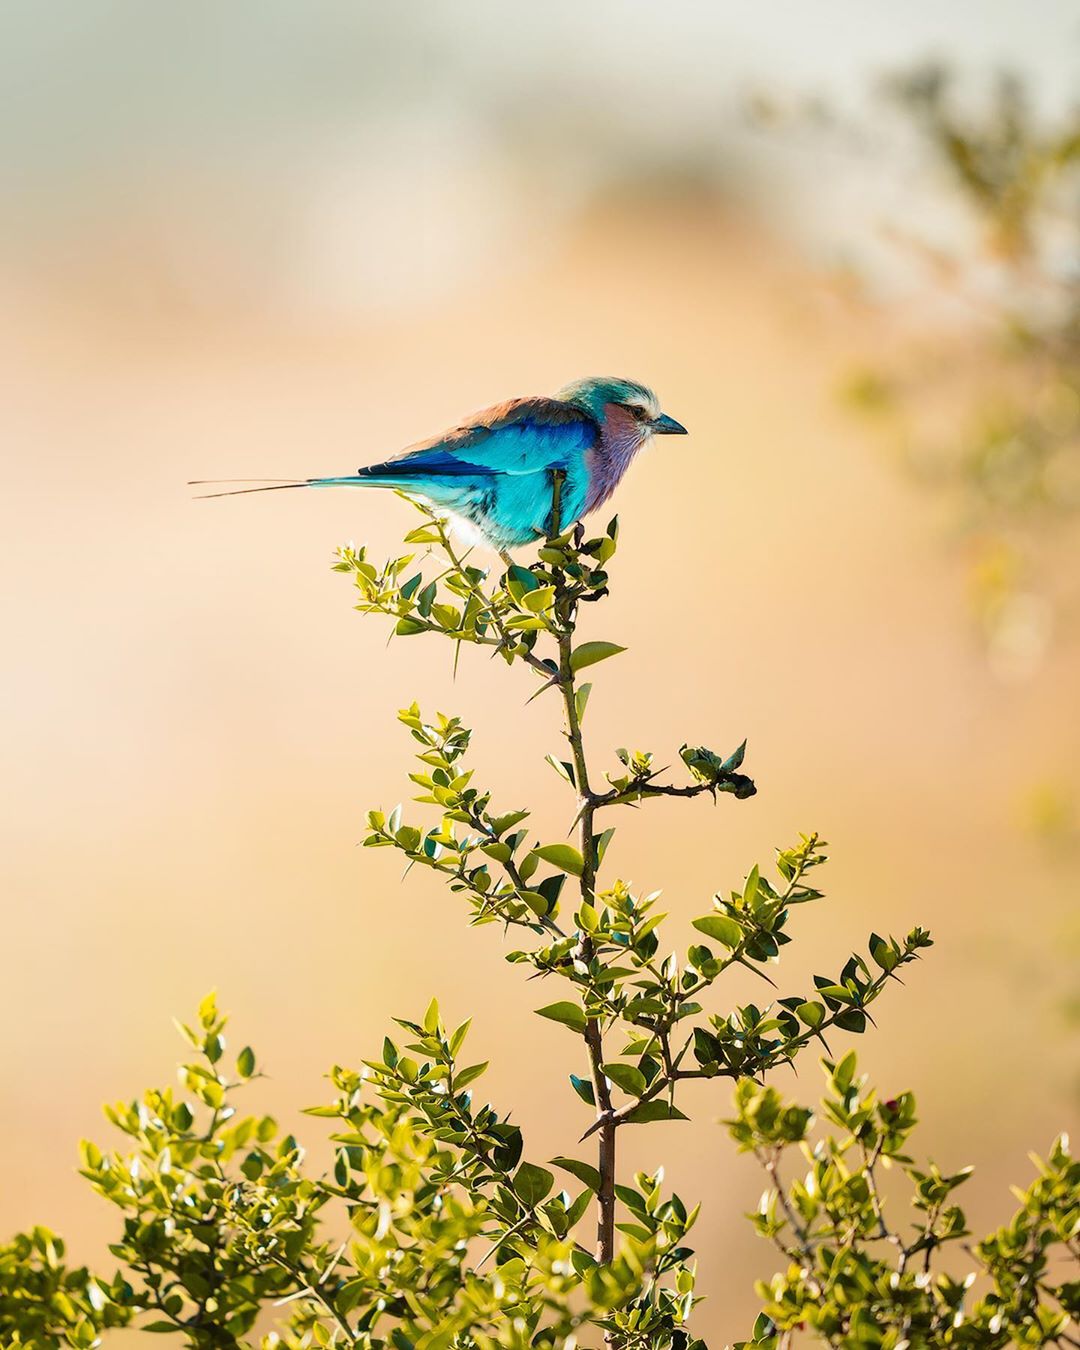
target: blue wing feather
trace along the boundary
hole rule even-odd
[[[361,477],[393,477],[414,478],[419,475],[456,476],[475,474],[528,474],[566,467],[569,457],[580,455],[597,443],[600,427],[590,416],[555,399],[526,399],[503,405],[467,424],[382,463],[363,467],[358,471]]]
[[[522,399],[494,408],[444,435],[380,463],[362,467],[354,478],[308,480],[313,486],[367,485],[405,490],[476,525],[497,547],[515,546],[539,538],[551,527],[553,470],[565,474],[559,516],[564,527],[578,520],[584,511],[589,479],[588,453],[600,440],[600,426],[590,414],[556,399]]]

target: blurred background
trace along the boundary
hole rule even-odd
[[[622,823],[608,862],[644,892],[662,886],[674,929],[804,829],[831,840],[826,902],[800,914],[785,992],[837,967],[870,933],[929,926],[938,942],[857,1048],[883,1090],[920,1093],[925,1146],[945,1166],[977,1164],[973,1226],[1002,1221],[1034,1149],[1076,1118],[1080,740],[1080,330],[1077,168],[1080,17],[1070,0],[741,5],[727,0],[418,4],[67,0],[0,3],[0,229],[4,748],[0,1224],[53,1226],[79,1258],[106,1263],[114,1216],[74,1173],[78,1136],[108,1137],[99,1104],[169,1080],[180,1043],[170,1025],[213,986],[273,1076],[251,1092],[307,1140],[326,1067],[371,1053],[394,1015],[415,1016],[436,993],[450,1021],[474,1014],[474,1058],[492,1059],[486,1090],[523,1125],[532,1158],[568,1151],[585,1111],[564,1081],[565,1032],[529,1015],[542,1000],[430,876],[401,881],[394,857],[357,848],[367,808],[407,797],[410,744],[393,713],[414,698],[476,725],[474,762],[508,808],[527,803],[557,833],[568,805],[542,756],[558,746],[554,713],[522,675],[464,653],[455,680],[447,652],[352,614],[349,583],[329,570],[332,547],[350,539],[392,552],[413,518],[397,499],[346,493],[192,502],[187,478],[347,472],[506,396],[549,391],[583,373],[615,373],[646,381],[693,434],[638,461],[617,501],[624,530],[611,599],[587,621],[631,650],[598,672],[588,728],[594,757],[629,743],[669,757],[684,740],[729,747],[745,736],[760,795],[748,803],[659,803]],[[702,1332],[718,1343],[744,1335],[773,1256],[742,1220],[761,1183],[716,1125],[729,1100],[723,1083],[700,1086],[694,1123],[627,1133],[627,1165],[656,1166],[685,1197],[701,1197]],[[792,1086],[809,1101],[820,1085],[809,1067]],[[646,562],[658,548],[672,556],[667,576]]]

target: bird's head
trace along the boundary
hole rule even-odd
[[[656,395],[647,387],[633,381],[610,377],[587,377],[565,386],[555,397],[581,408],[603,425],[614,410],[633,419],[643,439],[652,434],[686,434],[686,428],[673,418],[663,413]]]

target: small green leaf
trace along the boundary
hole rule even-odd
[[[826,998],[850,1004],[855,1003],[855,996],[844,986],[833,984],[818,985],[818,993]]]
[[[457,1055],[466,1037],[471,1024],[471,1019],[468,1019],[458,1027],[450,1038],[449,1045],[450,1052],[453,1057]]]
[[[626,650],[626,648],[610,642],[602,641],[593,641],[582,644],[573,651],[570,662],[571,671],[575,672],[609,658]]]
[[[462,1089],[482,1075],[488,1067],[488,1062],[482,1062],[465,1068],[455,1074],[454,1083],[455,1088]]]
[[[554,1186],[554,1177],[552,1173],[541,1167],[525,1162],[520,1165],[513,1179],[514,1188],[517,1194],[531,1210],[545,1199]]]
[[[634,1066],[620,1063],[603,1064],[603,1074],[624,1091],[633,1096],[638,1097],[642,1096],[648,1087],[646,1081],[640,1070]]]
[[[203,1027],[209,1029],[217,1018],[216,992],[212,991],[201,1000],[198,1006],[197,1014]]]
[[[561,777],[565,779],[572,787],[576,787],[574,772],[574,768],[571,762],[557,760],[553,755],[549,754],[545,756],[545,760],[556,772]]]
[[[593,837],[594,854],[597,868],[601,867],[609,844],[615,832],[613,827],[605,830]]]
[[[591,683],[585,683],[581,684],[576,691],[575,696],[575,706],[576,714],[579,724],[583,722],[589,698],[593,687]]]
[[[491,830],[498,836],[522,821],[530,814],[525,810],[518,810],[490,819]]]
[[[638,1105],[625,1119],[627,1123],[647,1123],[670,1120],[687,1120],[687,1116],[676,1108],[665,1101],[653,1099]]]
[[[550,607],[554,599],[555,591],[553,586],[542,586],[522,596],[522,603],[532,614],[541,614]]]
[[[595,1192],[599,1191],[601,1183],[600,1173],[596,1168],[584,1162],[560,1156],[550,1160],[552,1164],[571,1174]]]
[[[584,866],[584,861],[580,852],[572,846],[567,844],[552,844],[537,847],[534,851],[538,857],[565,872],[576,877],[581,877]]]
[[[558,1001],[536,1011],[537,1015],[544,1017],[567,1026],[578,1033],[582,1033],[586,1030],[587,1021],[583,1009],[577,1004],[566,1001]]]
[[[427,525],[416,528],[404,537],[404,542],[409,544],[418,543],[437,543],[441,540],[438,531],[432,527]]]
[[[588,1104],[592,1106],[596,1105],[594,1089],[591,1081],[570,1073],[569,1077],[572,1085],[579,1097]]]
[[[742,927],[733,919],[717,913],[693,920],[692,926],[731,949],[738,947],[743,937]]]
[[[251,1077],[255,1070],[255,1057],[254,1052],[250,1046],[245,1046],[239,1053],[237,1059],[237,1069],[241,1077],[246,1079]]]
[[[541,583],[532,571],[517,564],[512,564],[506,574],[506,588],[515,601],[519,603],[524,595],[540,588]]]

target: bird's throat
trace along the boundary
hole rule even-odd
[[[648,432],[643,430],[641,425],[624,407],[608,404],[598,444],[588,453],[589,484],[585,509],[591,511],[604,504],[613,493],[635,457],[649,438]]]

